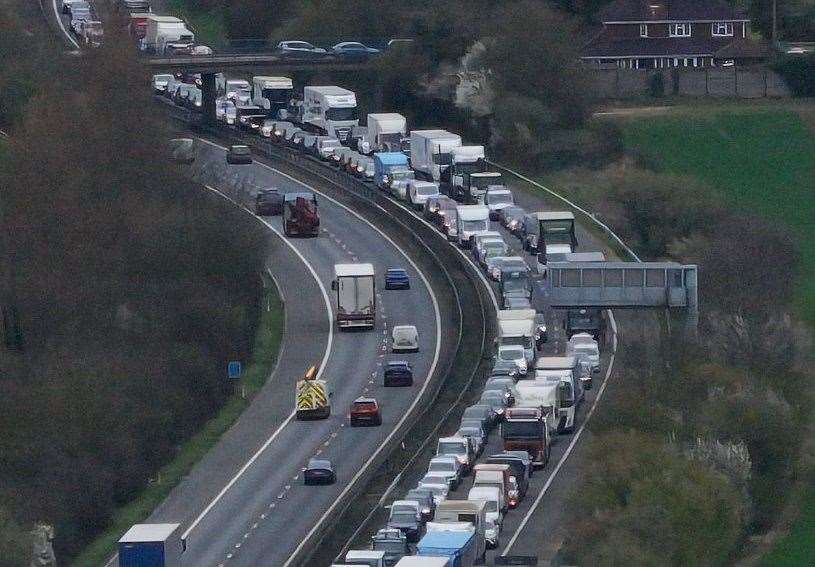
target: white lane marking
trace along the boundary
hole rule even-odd
[[[522,531],[528,523],[565,462],[572,452],[595,411],[602,397],[612,375],[617,349],[617,329],[616,322],[610,310],[609,316],[613,333],[612,353],[609,362],[605,378],[592,405],[587,414],[585,419],[573,437],[568,447],[555,467],[532,505],[526,514],[510,540],[502,551],[501,556],[507,555],[517,540],[520,536]]]
[[[52,4],[53,11],[57,21],[65,37],[66,37],[78,50],[80,46],[67,30],[62,20],[61,16],[57,7],[57,0],[52,0],[51,4]]]
[[[326,290],[315,269],[298,249],[273,226],[263,218],[258,217],[243,205],[209,185],[204,185],[207,189],[219,195],[237,205],[270,229],[294,252],[307,268],[318,285],[324,300],[328,317],[329,333],[326,348],[317,374],[318,378],[322,375],[328,361],[333,343],[334,323],[330,300]],[[219,501],[224,495],[251,466],[279,435],[295,416],[295,412],[292,412],[255,453],[241,468],[199,515],[181,536],[182,540],[186,540],[191,532],[195,529],[200,522]]]
[[[413,413],[418,403],[424,396],[426,390],[430,383],[430,378],[434,373],[440,356],[441,338],[441,318],[437,299],[426,277],[415,262],[385,233],[359,214],[336,200],[301,181],[264,163],[255,161],[255,163],[317,193],[337,206],[345,210],[369,226],[391,244],[392,247],[400,253],[418,274],[430,296],[433,304],[436,322],[436,343],[433,361],[421,389],[407,410],[385,439],[362,466],[336,499],[301,542],[283,566],[289,567],[306,544],[330,515],[360,478],[389,443],[405,422]],[[226,148],[210,141],[199,138],[199,139],[226,152]]]

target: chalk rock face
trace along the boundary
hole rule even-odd
[[[30,567],[56,567],[57,564],[53,548],[54,530],[52,526],[43,524],[39,524],[32,530],[33,550],[32,559],[30,563]]]

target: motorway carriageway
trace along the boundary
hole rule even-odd
[[[283,243],[281,217],[265,217],[266,224],[277,234],[268,264],[280,287],[286,310],[286,336],[278,365],[265,387],[232,429],[150,517],[147,522],[182,522],[182,529],[188,532],[184,564],[198,566],[234,565],[238,566],[283,565],[311,530],[417,400],[438,357],[440,322],[435,297],[403,254],[379,232],[337,204],[318,194],[322,230],[319,238],[288,239],[307,266]],[[377,269],[378,319],[375,331],[331,332],[325,303],[326,289],[333,310],[334,302],[330,289],[334,263],[371,262]],[[299,183],[263,164],[226,165],[224,149],[206,142],[197,144],[198,157],[193,167],[201,181],[227,195],[242,187],[254,194],[258,188],[275,186],[289,192],[305,189]],[[328,420],[306,421],[288,420],[294,405],[294,384],[311,364],[319,365],[327,345],[333,341],[322,376],[333,391],[331,416]],[[380,427],[349,428],[347,414],[350,403],[360,395],[375,396],[382,407],[384,424]],[[339,480],[334,486],[303,486],[301,468],[315,455],[332,460]],[[407,359],[414,365],[414,386],[410,388],[383,388],[381,368],[388,359]],[[416,324],[419,333],[420,353],[391,355],[388,348],[390,328],[398,324]],[[392,265],[406,268],[413,284],[410,290],[384,291],[383,272]],[[318,289],[310,270],[316,275],[323,289]],[[262,451],[258,451],[272,434],[273,438]],[[243,464],[251,457],[255,459],[248,468]]]
[[[563,524],[567,517],[567,497],[592,470],[585,458],[585,440],[591,436],[590,430],[580,428],[586,423],[588,413],[599,402],[598,397],[610,375],[615,371],[613,345],[617,344],[616,326],[608,325],[608,343],[601,346],[601,373],[594,376],[593,389],[588,390],[577,414],[574,432],[558,435],[554,439],[549,463],[544,469],[535,471],[525,497],[516,509],[509,511],[505,516],[499,549],[487,551],[487,565],[493,565],[496,555],[536,555],[542,560],[553,560],[567,535]],[[548,341],[537,356],[553,356],[564,353],[567,340],[563,326],[562,312],[550,309],[546,313]],[[569,210],[565,204],[553,204],[553,200],[513,186],[511,176],[504,180],[513,192],[515,203],[529,212],[551,210]],[[609,257],[608,246],[582,225],[575,224],[579,252],[602,251]],[[413,487],[423,475],[431,455],[420,459],[417,466],[405,476],[386,503],[399,499],[406,490]],[[499,230],[516,255],[524,257],[535,272],[536,258],[523,251],[519,240],[496,222],[491,222],[491,230]],[[387,515],[385,510],[374,516],[372,523],[350,548],[355,549],[366,547],[367,538],[380,527],[384,527]],[[504,451],[497,427],[489,436],[489,442],[478,462],[484,462],[487,456]],[[456,491],[449,494],[451,499],[465,499],[474,479],[471,473]],[[498,301],[501,295],[495,282],[489,284]],[[442,431],[441,436],[455,434],[456,421],[452,429]],[[462,250],[465,255],[472,259],[471,250]],[[430,452],[435,455],[435,444],[431,444]],[[412,213],[406,204],[401,203],[405,210]],[[473,395],[476,399],[481,395],[478,390]],[[538,500],[543,489],[544,495]]]

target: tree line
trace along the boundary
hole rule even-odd
[[[0,9],[0,43],[0,93],[12,135],[0,158],[0,191],[4,314],[14,312],[14,337],[0,354],[0,565],[26,565],[32,551],[27,532],[35,521],[55,525],[57,557],[64,564],[107,525],[114,509],[132,499],[183,442],[222,406],[233,390],[225,378],[227,360],[249,360],[258,317],[265,242],[262,232],[248,232],[240,214],[187,180],[168,158],[166,143],[172,135],[153,106],[147,72],[137,61],[128,41],[110,25],[104,46],[75,58],[57,49],[36,49],[24,54],[12,38],[26,35],[7,8]]]

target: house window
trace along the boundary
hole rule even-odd
[[[639,28],[640,30],[640,37],[647,38],[648,36],[648,25],[646,24],[640,24]]]
[[[691,37],[691,23],[677,23],[675,24],[669,24],[669,33],[671,37]]]
[[[718,22],[712,24],[712,36],[734,36],[733,24],[726,22]]]

